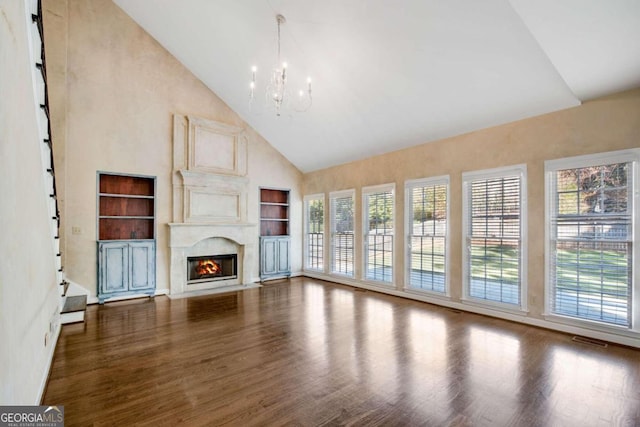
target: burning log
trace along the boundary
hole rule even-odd
[[[209,259],[205,260],[198,261],[198,264],[195,269],[197,274],[201,276],[208,275],[215,275],[221,273],[221,268],[219,264],[212,260]]]

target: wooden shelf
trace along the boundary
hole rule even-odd
[[[284,236],[289,235],[289,190],[271,189],[262,188],[260,191],[260,232],[261,236]]]
[[[154,199],[144,196],[144,198],[136,197],[132,198],[124,197],[119,197],[100,195],[100,204],[99,208],[100,216],[106,216],[110,217],[117,216],[133,216],[154,217]]]
[[[260,191],[261,199],[261,203],[273,203],[288,204],[289,200],[289,190],[269,189],[262,188]]]
[[[102,215],[98,217],[101,219],[154,219],[154,217],[152,216],[128,216],[124,215],[104,216]]]
[[[114,174],[100,173],[99,194],[113,194],[133,196],[137,195],[154,197],[155,193],[155,178]]]
[[[132,176],[107,173],[99,173],[98,178],[98,240],[155,239],[155,177]]]
[[[277,203],[265,202],[261,202],[261,205],[270,206],[289,206],[289,204],[287,203]]]
[[[156,198],[154,196],[142,195],[130,195],[126,194],[110,193],[99,193],[99,196],[106,197],[115,197],[119,198],[136,199],[152,199]]]

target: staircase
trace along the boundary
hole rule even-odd
[[[83,322],[86,308],[87,294],[83,288],[66,280],[62,263],[62,255],[60,251],[60,215],[57,197],[50,120],[49,102],[48,98],[42,10],[41,0],[30,0],[31,15],[32,19],[31,36],[32,52],[34,68],[32,74],[39,106],[38,123],[40,136],[42,141],[41,148],[41,156],[42,160],[48,210],[52,240],[56,258],[56,280],[59,284],[60,294],[60,324]]]

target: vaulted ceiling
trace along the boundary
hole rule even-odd
[[[251,0],[113,0],[118,5],[288,159],[302,171],[307,172],[443,138],[579,105],[582,101],[640,86],[640,0],[631,0]],[[289,85],[304,88],[307,76],[312,77],[313,107],[306,113],[286,113],[279,117],[264,107],[264,89],[269,72],[277,61],[277,13],[285,16],[287,22],[281,27],[282,59],[288,61]],[[252,65],[258,66],[256,97],[251,107],[248,96]]]

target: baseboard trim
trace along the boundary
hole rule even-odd
[[[47,358],[48,362],[40,384],[38,395],[36,401],[32,404],[36,405],[40,405],[44,404],[43,400],[46,389],[49,379],[53,362],[55,351],[61,330],[62,325],[60,321],[58,321],[52,339],[49,344]]]

